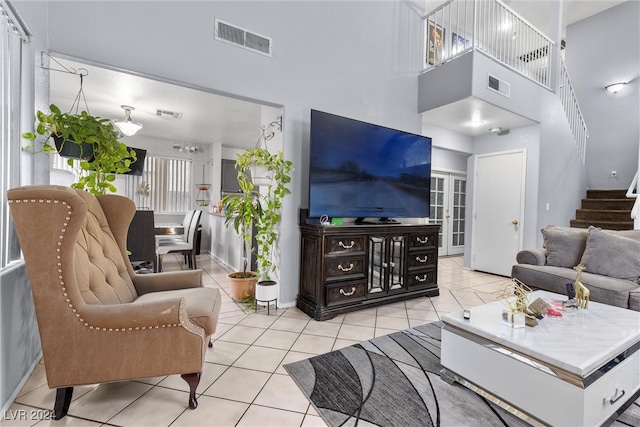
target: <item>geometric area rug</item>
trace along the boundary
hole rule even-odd
[[[427,426],[496,426],[523,427],[529,424],[490,401],[457,383],[451,385],[440,378],[440,348],[442,323],[438,321],[373,339],[328,353],[285,365],[284,367],[326,423],[331,427],[382,426],[422,427]],[[614,422],[612,426],[640,426],[640,397]]]

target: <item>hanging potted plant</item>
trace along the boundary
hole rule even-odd
[[[36,133],[26,132],[21,135],[25,139],[33,141],[39,136],[44,136],[42,151],[46,153],[55,151],[64,156],[70,157],[67,162],[70,166],[74,167],[74,158],[79,159],[80,178],[72,187],[88,191],[94,194],[104,194],[108,191],[116,193],[116,188],[112,183],[115,179],[115,174],[121,174],[130,171],[130,166],[136,159],[136,152],[118,140],[119,134],[109,120],[94,116],[84,111],[78,114],[62,113],[56,105],[50,104],[50,114],[38,111],[36,115],[37,120]],[[27,150],[34,149],[35,141],[23,148]]]
[[[273,279],[272,274],[275,270],[273,256],[278,236],[278,228],[281,216],[282,199],[291,192],[287,187],[290,181],[290,173],[292,169],[292,163],[284,159],[282,151],[272,155],[266,148],[258,147],[243,151],[236,160],[236,167],[238,171],[238,182],[242,193],[237,196],[225,196],[222,201],[224,207],[227,224],[234,220],[234,226],[239,222],[246,227],[254,226],[256,233],[256,271],[260,279],[256,285],[256,301],[271,301],[276,299],[278,294],[277,284]],[[255,165],[265,167],[271,179],[268,184],[259,188],[251,180],[247,172]],[[250,241],[251,235],[244,241]]]

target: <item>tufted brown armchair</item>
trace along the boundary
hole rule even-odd
[[[181,271],[152,274],[135,274],[128,259],[126,245],[128,229],[136,208],[130,199],[115,195],[97,196],[67,187],[46,185],[15,188],[8,191],[10,209],[30,277],[49,388],[57,388],[54,416],[57,420],[66,416],[75,386],[180,373],[190,386],[189,405],[192,410],[197,406],[195,392],[200,379],[207,345],[211,346],[210,336],[215,332],[220,308],[220,295],[217,289],[202,287],[200,270]]]

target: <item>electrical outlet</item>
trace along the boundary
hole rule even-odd
[[[616,178],[617,176],[617,171],[611,171],[610,176],[612,178]]]

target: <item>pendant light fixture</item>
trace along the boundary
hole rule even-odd
[[[114,120],[113,123],[119,130],[124,136],[132,136],[138,132],[143,127],[142,124],[132,121],[131,116],[131,111],[135,110],[135,108],[127,105],[121,105],[121,107],[125,112],[125,120]]]

